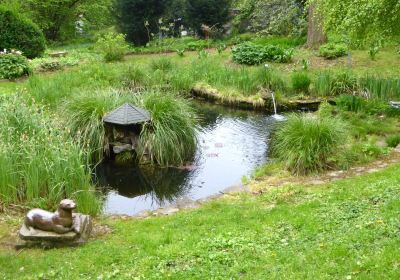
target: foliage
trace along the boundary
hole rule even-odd
[[[261,0],[250,0],[245,2],[241,8],[241,12],[238,19],[235,19],[236,26],[240,30],[250,31],[265,35],[302,36],[306,34],[307,23],[306,18],[306,9],[303,1],[291,0],[267,0],[269,1]]]
[[[278,46],[270,45],[264,46],[251,43],[243,43],[233,48],[232,52],[234,61],[240,64],[253,65],[257,65],[269,61],[282,63],[286,63],[292,60],[293,53],[293,49],[285,49]]]
[[[397,0],[354,1],[348,0],[342,1],[332,0],[314,0],[317,4],[320,14],[324,15],[324,25],[326,30],[344,35],[354,42],[360,41],[365,42],[375,41],[378,38],[385,38],[400,35],[400,29],[397,27],[400,26],[400,6]]]
[[[322,96],[336,96],[342,94],[351,94],[355,93],[358,89],[358,84],[357,79],[352,72],[346,71],[341,71],[335,72],[325,71],[318,74],[316,81],[315,79],[314,89],[317,95]]]
[[[102,54],[104,59],[107,62],[118,61],[122,61],[128,49],[128,45],[125,41],[125,36],[121,34],[108,33],[98,39],[94,49]]]
[[[343,44],[327,43],[329,44],[322,45],[319,49],[319,55],[327,59],[333,59],[347,55],[348,51],[347,46]]]
[[[377,44],[372,44],[369,49],[368,51],[369,57],[370,55],[371,60],[375,60],[376,59],[376,55],[379,53],[381,46]]]
[[[179,165],[191,159],[194,155],[197,143],[196,128],[197,130],[197,119],[196,115],[188,101],[173,94],[157,92],[149,92],[138,99],[138,105],[143,107],[151,112],[152,120],[144,125],[143,130],[140,136],[140,146],[138,154],[142,157],[148,154],[152,162],[162,166]]]
[[[173,66],[171,59],[170,59],[167,57],[162,57],[154,59],[150,62],[150,66],[153,71],[159,70],[164,71],[169,71]]]
[[[1,28],[0,37],[0,50],[9,49],[16,49],[23,52],[24,56],[29,58],[33,58],[42,55],[45,49],[45,40],[43,34],[37,26],[32,22],[18,13],[0,7],[0,24]]]
[[[43,71],[57,71],[62,69],[63,67],[63,65],[58,61],[45,61],[41,63],[40,62],[39,69]]]
[[[395,148],[400,144],[400,134],[395,134],[397,135],[393,135],[389,136],[386,140],[386,144],[387,142],[388,147]]]
[[[342,95],[337,98],[336,97],[336,102],[337,106],[343,110],[354,112],[359,112],[365,109],[366,105],[366,101],[361,97],[353,95]]]
[[[28,75],[31,73],[31,69],[28,61],[25,57],[20,54],[13,52],[15,53],[4,53],[0,52],[0,79],[13,79]]]
[[[116,14],[118,28],[121,33],[126,34],[126,39],[136,45],[145,45],[152,39],[152,35],[156,34],[159,30],[158,25],[159,20],[163,15],[168,1],[164,0],[117,0],[114,7]]]
[[[69,139],[64,127],[59,126],[55,117],[46,113],[43,107],[32,105],[28,105],[24,98],[14,94],[0,97],[0,117],[2,129],[0,133],[0,170],[2,170],[0,178],[0,194],[2,202],[6,205],[24,203],[31,207],[41,207],[47,209],[53,209],[57,207],[60,200],[67,197],[76,200],[80,211],[91,214],[97,214],[100,209],[100,204],[90,183],[91,179],[90,172],[85,166],[86,155]]]
[[[309,89],[311,83],[311,79],[307,73],[305,72],[294,72],[292,75],[291,79],[292,81],[292,88],[297,92],[301,92],[306,93],[310,90]]]
[[[23,6],[34,22],[38,24],[43,31],[45,35],[48,40],[54,41],[62,39],[62,29],[69,27],[73,29],[75,28],[75,22],[77,14],[77,7],[86,0],[27,0],[23,2]]]
[[[315,116],[308,114],[292,114],[284,124],[278,126],[273,138],[273,146],[272,150],[274,155],[285,164],[286,168],[295,174],[303,174],[314,173],[329,168],[329,157],[336,153],[343,142],[346,138],[347,132],[345,124],[340,119],[332,118],[326,118]]]
[[[202,25],[206,25],[209,27],[220,29],[228,22],[230,18],[230,14],[231,0],[193,0],[186,2],[187,8],[187,21],[188,25],[200,35],[204,35],[202,28]]]
[[[373,75],[367,75],[367,76],[360,78],[359,81],[360,90],[367,93],[370,98],[374,98],[387,101],[400,98],[400,78],[385,78]]]

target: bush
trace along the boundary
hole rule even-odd
[[[168,71],[173,67],[172,63],[171,59],[170,59],[167,57],[163,57],[156,59],[152,60],[150,65],[152,70],[157,71],[155,70]]]
[[[311,85],[311,80],[307,73],[303,72],[296,72],[292,74],[292,88],[297,92],[301,92],[306,93],[309,91],[310,83]]]
[[[64,67],[63,66],[60,62],[56,61],[44,61],[46,62],[42,62],[39,66],[40,70],[45,71],[55,71],[60,70]]]
[[[400,143],[400,134],[395,135],[389,136],[386,140],[386,144],[389,146],[387,147],[396,148]]]
[[[7,49],[16,49],[22,52],[24,56],[30,58],[34,58],[42,55],[45,49],[45,39],[43,34],[39,28],[32,22],[23,16],[12,11],[10,11],[0,7],[0,24],[1,28],[0,37],[0,50]]]
[[[189,42],[186,46],[187,50],[194,51],[199,51],[204,49],[208,47],[209,45],[209,43],[205,40],[197,40],[199,41]]]
[[[279,126],[276,131],[273,138],[272,149],[273,153],[289,170],[295,174],[305,174],[317,172],[329,168],[329,158],[339,151],[340,146],[346,138],[347,132],[345,124],[338,119],[332,117],[328,118],[320,117],[308,114],[294,114],[289,116],[287,122]]]
[[[293,49],[285,49],[279,46],[271,45],[264,46],[246,42],[237,46],[232,50],[233,56],[234,61],[240,64],[253,65],[257,65],[263,63],[267,61],[273,62],[284,63],[290,62],[293,56]]]
[[[348,52],[347,46],[343,44],[339,44],[330,43],[323,45],[322,45],[319,50],[319,55],[327,59],[334,59],[340,57],[345,56]]]
[[[95,48],[98,52],[102,54],[106,62],[119,61],[123,60],[125,54],[127,53],[128,45],[125,40],[125,36],[121,34],[109,33],[101,37],[100,37],[96,43]]]
[[[28,60],[23,56],[17,53],[1,53],[0,51],[0,78],[3,79],[13,79],[27,75],[31,74],[31,68],[30,68]]]

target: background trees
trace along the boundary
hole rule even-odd
[[[312,0],[311,2],[315,3],[319,12],[322,16],[325,29],[329,32],[333,32],[346,37],[355,42],[366,43],[387,37],[391,37],[400,35],[400,2],[397,0],[373,0],[364,1],[342,0]]]
[[[159,20],[163,15],[167,6],[170,1],[168,0],[118,0],[115,4],[115,9],[117,21],[117,26],[120,32],[126,34],[127,40],[138,45],[145,45],[158,30],[158,24]]]
[[[204,24],[210,27],[220,28],[229,21],[230,17],[231,0],[192,0],[187,2],[187,21],[190,27],[194,29],[198,34],[203,34],[201,27],[203,23]]]

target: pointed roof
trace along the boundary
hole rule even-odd
[[[103,119],[104,122],[112,124],[125,125],[129,125],[147,122],[151,119],[150,113],[147,111],[141,108],[132,105],[128,103],[125,103],[125,104],[111,112],[106,115]]]

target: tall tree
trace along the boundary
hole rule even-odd
[[[47,39],[55,41],[60,39],[62,26],[68,24],[72,24],[76,18],[76,9],[78,5],[85,2],[87,0],[24,0],[23,4],[29,12],[33,21],[38,24],[43,31]]]
[[[202,29],[201,27],[203,24],[212,27],[220,28],[229,21],[230,17],[231,0],[191,0],[187,2],[187,20],[190,26],[196,31],[200,34],[202,34]]]
[[[320,14],[316,8],[316,3],[310,3],[308,11],[308,22],[307,43],[307,47],[312,48],[316,48],[318,47],[322,44],[327,42],[327,38],[323,25],[322,15]]]
[[[117,24],[119,31],[127,35],[127,40],[136,44],[137,45],[145,45],[151,38],[151,34],[158,32],[158,22],[162,17],[169,2],[169,0],[116,0],[115,5],[116,19],[117,17]]]

